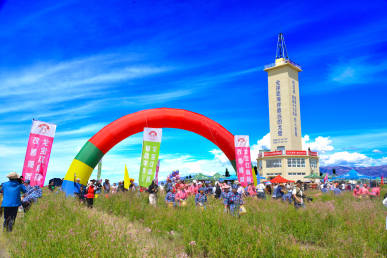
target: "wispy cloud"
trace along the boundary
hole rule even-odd
[[[370,61],[363,57],[350,60],[343,61],[331,66],[329,76],[330,80],[337,83],[345,85],[353,85],[357,84],[370,83],[383,80],[384,76],[376,76],[383,72],[387,72],[387,62],[382,60],[381,62],[376,61]]]

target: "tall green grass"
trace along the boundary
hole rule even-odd
[[[179,252],[178,248],[167,239],[160,238],[156,239],[140,225],[133,224],[124,218],[116,218],[94,210],[88,209],[72,198],[66,198],[61,194],[45,193],[45,196],[32,206],[31,210],[24,216],[17,218],[13,233],[4,233],[7,240],[9,252],[12,257],[129,257],[148,256],[152,257],[169,256]],[[184,252],[181,247],[180,252]]]
[[[236,218],[224,213],[220,200],[210,199],[206,210],[202,211],[194,206],[193,199],[189,199],[188,207],[180,208],[168,208],[160,197],[157,208],[149,206],[146,194],[126,193],[99,199],[96,204],[97,208],[118,216],[124,216],[133,221],[140,221],[146,226],[151,228],[157,234],[169,234],[184,241],[186,253],[197,256],[234,257],[255,257],[259,256],[272,257],[324,257],[328,256],[353,257],[377,257],[387,255],[387,236],[385,228],[386,213],[380,199],[374,200],[358,200],[353,198],[350,193],[345,193],[339,196],[335,196],[329,193],[324,195],[317,194],[313,203],[308,203],[306,208],[297,210],[289,204],[274,200],[261,200],[246,198],[246,205],[248,212],[240,218]]]
[[[307,204],[305,209],[295,209],[289,204],[274,200],[245,199],[248,213],[239,218],[224,213],[222,203],[210,197],[205,211],[195,207],[192,196],[188,201],[188,206],[183,208],[167,208],[161,195],[156,208],[148,205],[147,194],[128,192],[96,198],[94,210],[87,209],[72,198],[66,198],[61,194],[45,193],[43,198],[33,205],[30,211],[23,217],[18,217],[13,233],[4,233],[11,257],[173,257],[190,255],[196,257],[342,257],[387,257],[387,233],[385,226],[387,211],[381,204],[381,199],[367,200],[355,200],[349,192],[338,196],[330,194],[311,193],[316,199],[312,202]]]

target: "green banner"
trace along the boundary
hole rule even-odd
[[[160,148],[162,129],[156,128],[144,128],[144,138],[142,152],[142,156],[140,169],[139,176],[139,185],[143,187],[149,187],[152,181],[155,177],[156,169],[158,161],[159,152]]]

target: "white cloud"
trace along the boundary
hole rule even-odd
[[[382,151],[378,149],[375,149],[371,152],[376,153],[384,153]]]
[[[252,162],[255,163],[259,153],[259,150],[270,150],[270,144],[271,146],[270,139],[270,133],[267,133],[263,138],[257,141],[257,144],[252,144],[250,148],[250,153]]]
[[[305,135],[302,139],[302,146],[304,150],[306,150],[310,147],[311,151],[316,151],[320,153],[323,153],[334,150],[334,148],[332,145],[332,140],[328,137],[319,136],[314,139],[314,141],[311,141],[309,136],[307,135]]]
[[[386,165],[387,163],[387,157],[385,157],[378,159],[374,159],[367,156],[363,154],[356,152],[350,152],[344,151],[342,152],[338,152],[331,154],[326,154],[320,155],[320,165],[323,166],[341,165],[348,166],[366,166],[364,167],[371,166],[375,166]]]
[[[95,123],[97,124],[92,124],[76,129],[65,131],[57,131],[56,136],[66,136],[84,134],[91,134],[91,135],[97,132],[103,128],[106,124],[100,123]]]

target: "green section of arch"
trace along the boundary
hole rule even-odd
[[[75,158],[76,159],[83,162],[84,163],[93,168],[95,168],[95,167],[101,159],[103,157],[104,153],[97,148],[94,144],[88,141],[87,141]]]

